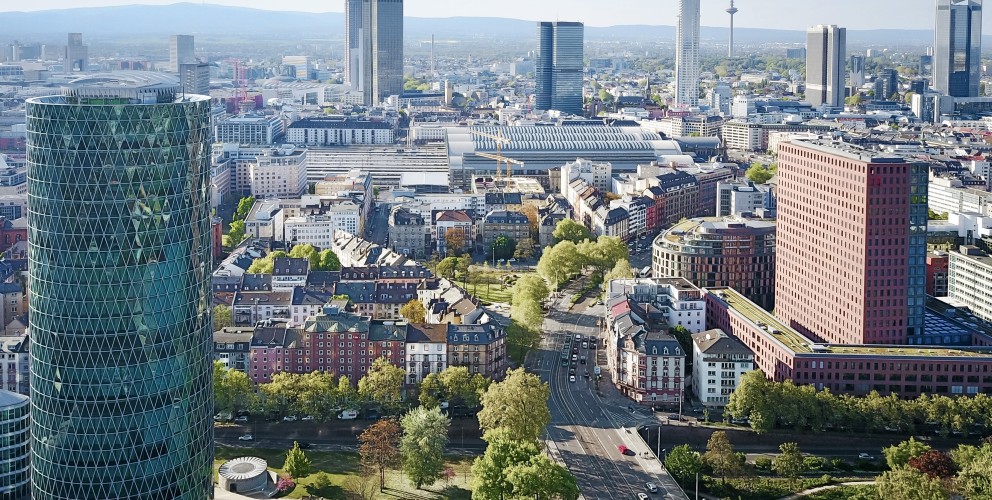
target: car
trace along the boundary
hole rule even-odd
[[[573,354],[571,358],[572,362],[577,361],[578,357],[577,354]]]
[[[582,346],[584,349],[588,349],[589,345],[590,344],[586,341],[583,341]]]
[[[621,444],[617,446],[618,451],[623,455],[627,455],[631,453],[628,447],[627,447],[623,444]]]
[[[571,375],[575,375],[575,368],[573,367],[569,369],[569,374]]]
[[[588,371],[584,373],[584,377],[587,379],[591,378],[590,377],[590,375]]]
[[[580,363],[582,364],[586,364],[586,357],[584,356],[583,355],[580,359]]]
[[[342,420],[353,420],[357,418],[358,412],[354,410],[343,410],[337,417],[337,419]]]
[[[228,421],[232,419],[232,414],[229,412],[220,412],[213,417],[214,421]]]
[[[648,495],[644,493],[638,493],[638,500],[648,500]]]
[[[285,422],[294,422],[298,420],[298,418],[294,415],[286,415],[288,416],[284,416],[282,420]]]
[[[298,445],[300,449],[311,449],[313,445],[311,443],[304,441],[300,441],[296,443]]]
[[[304,416],[299,420],[304,421],[312,421],[316,419],[313,416],[309,415],[306,416]]]
[[[236,423],[247,423],[249,419],[248,418],[247,416],[239,416],[233,420]]]
[[[570,375],[569,377],[569,381],[573,383],[576,382],[576,378],[575,375]]]
[[[378,420],[381,418],[378,412],[373,411],[366,413],[365,419],[368,420]]]
[[[685,418],[680,416],[681,415],[673,414],[669,414],[667,418],[668,420],[685,421]]]
[[[575,336],[575,340],[577,341],[581,341],[582,339],[582,335],[580,334],[576,334]]]
[[[651,493],[655,493],[658,492],[658,487],[652,482],[647,482],[645,485],[646,489]]]
[[[245,434],[238,437],[239,442],[240,441],[253,441],[254,439],[252,434]]]
[[[859,453],[858,458],[862,460],[874,460],[874,458],[876,458],[868,453],[861,452],[863,453]]]

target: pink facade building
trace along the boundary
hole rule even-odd
[[[925,166],[894,156],[880,156],[866,150],[837,143],[796,141],[781,144],[779,148],[775,313],[788,326],[819,341],[842,344],[905,344],[921,337],[925,288],[926,187]]]

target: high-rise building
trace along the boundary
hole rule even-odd
[[[179,72],[181,65],[196,63],[194,39],[193,35],[171,35],[169,51],[170,58],[168,71],[173,72]]]
[[[933,59],[933,87],[941,93],[955,97],[979,97],[982,24],[982,0],[938,0],[937,5],[935,33],[935,47]]]
[[[346,38],[346,77],[350,86],[364,93],[364,104],[377,104],[389,96],[402,94],[404,81],[403,74],[403,0],[346,0],[345,6]]]
[[[538,27],[538,38],[539,44],[536,65],[536,110],[556,110],[580,116],[583,110],[583,80],[584,58],[583,54],[584,34],[584,24],[577,22],[539,22]]]
[[[32,497],[56,500],[110,498],[135,500],[153,498],[200,500],[212,497],[213,423],[212,370],[210,166],[210,100],[204,96],[183,94],[175,76],[150,72],[119,72],[75,79],[59,95],[29,99],[26,106],[29,213],[29,247],[31,342]]]
[[[88,65],[88,46],[82,44],[82,33],[69,33],[64,55],[63,60],[64,73],[71,73],[77,71],[85,71]]]
[[[863,86],[865,82],[865,57],[861,55],[852,55],[850,58],[850,85],[852,88],[852,96],[856,90]]]
[[[30,403],[28,397],[17,393],[0,390],[0,433],[4,434],[5,443],[0,449],[0,498],[7,499],[25,499],[30,497]]]
[[[700,38],[700,0],[680,0],[676,40],[675,98],[675,104],[682,106],[697,106],[699,98],[699,83],[701,67],[699,58]]]
[[[846,28],[840,28],[835,25],[818,25],[807,30],[807,72],[805,96],[807,101],[815,107],[823,105],[834,107],[839,107],[843,105],[845,94],[846,42]]]
[[[182,64],[179,67],[180,84],[184,93],[203,95],[209,95],[210,87],[210,65],[207,63],[198,63]]]
[[[775,314],[786,325],[804,334],[828,343],[851,344],[896,344],[919,343],[922,337],[925,296],[925,266],[927,219],[927,164],[908,161],[904,157],[882,155],[841,143],[796,140],[779,146]]]
[[[881,94],[874,97],[878,100],[883,100],[888,99],[898,92],[899,87],[898,72],[895,68],[885,68],[880,69],[876,77],[880,83],[879,87],[881,90]]]

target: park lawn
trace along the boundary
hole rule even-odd
[[[866,500],[875,500],[879,498],[874,485],[866,485],[848,486],[845,485],[813,493],[802,498],[810,500],[847,500],[852,498],[856,498]]]
[[[738,478],[728,478],[725,485],[720,478],[707,476],[702,480],[701,491],[705,491],[720,498],[732,498],[736,500],[777,500],[795,493],[814,488],[848,480],[844,478],[833,478],[826,474],[820,477],[805,477],[794,480],[780,477],[765,477],[757,476]]]
[[[328,474],[332,483],[331,487],[314,494],[328,498],[346,498],[350,492],[345,485],[359,477],[359,454],[352,452],[307,450],[306,454],[312,460],[312,470],[310,475],[296,480],[297,487],[282,498],[303,498],[311,494],[307,490],[307,485],[311,484],[320,471]],[[410,483],[400,471],[386,471],[386,489],[375,498],[380,499],[435,499],[442,498],[467,500],[471,498],[469,486],[472,457],[448,456],[448,465],[455,473],[454,478],[446,485],[442,482],[418,491]],[[286,450],[246,448],[236,448],[219,445],[215,448],[214,479],[216,481],[218,469],[225,461],[242,456],[255,456],[266,460],[270,469],[275,471],[281,475],[285,473],[283,467],[286,455]]]

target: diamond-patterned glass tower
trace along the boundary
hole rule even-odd
[[[212,466],[213,455],[210,278],[209,98],[183,94],[173,76],[128,72],[81,78],[62,90],[62,95],[32,99],[27,102],[27,140],[31,341],[32,497],[42,499],[212,499]]]

